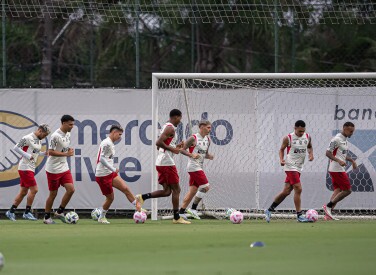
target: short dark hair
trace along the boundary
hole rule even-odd
[[[306,125],[304,121],[303,120],[299,120],[295,122],[295,127],[306,127]]]
[[[119,125],[112,125],[110,129],[110,133],[115,130],[117,130],[122,132],[125,130]]]
[[[181,111],[177,109],[174,109],[170,111],[170,118],[174,117],[175,116],[182,116],[182,112]]]
[[[61,123],[62,123],[70,121],[75,121],[75,120],[72,116],[68,115],[63,115],[61,118]]]
[[[351,122],[345,122],[343,126],[343,128],[346,127],[355,127],[355,125]]]

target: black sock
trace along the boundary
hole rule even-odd
[[[60,206],[57,211],[58,214],[62,214],[64,212],[65,208],[65,207]]]
[[[147,194],[142,194],[142,199],[145,200],[152,198],[151,197],[151,193],[145,193]]]
[[[298,219],[302,214],[303,216],[303,211],[298,211],[300,212],[296,212]]]
[[[31,211],[31,206],[26,206],[25,213],[26,214],[30,213]]]
[[[10,213],[15,213],[15,211],[17,208],[17,206],[16,205],[12,205],[10,209],[9,208]]]
[[[184,208],[180,208],[180,209],[179,213],[182,214],[184,214],[186,209]]]
[[[46,213],[48,212],[45,212],[44,219],[46,220],[50,218],[51,217],[51,213],[50,212]]]
[[[198,204],[194,203],[192,205],[192,209],[195,210],[197,209]]]
[[[331,200],[327,205],[327,207],[332,208],[334,204]]]
[[[274,210],[275,212],[275,209],[279,204],[280,203],[273,202],[269,208],[268,210],[273,212]]]
[[[174,208],[173,212],[174,210],[174,219],[177,220],[180,218],[179,211],[180,210],[175,210]]]

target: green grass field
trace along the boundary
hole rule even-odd
[[[54,275],[67,274],[179,274],[274,274],[284,275],[301,274],[371,274],[376,272],[376,221],[352,221],[326,222],[322,221],[312,224],[301,224],[294,221],[274,221],[269,224],[262,221],[247,221],[239,225],[233,225],[229,221],[209,220],[193,221],[192,225],[174,225],[169,221],[148,221],[144,224],[135,224],[130,219],[112,219],[110,225],[102,225],[90,220],[80,220],[78,225],[59,224],[53,225],[43,225],[41,221],[35,222],[20,221],[12,222],[2,219],[0,223],[0,251],[4,255],[6,262],[1,274],[27,275],[42,274]],[[262,248],[250,248],[250,244],[255,241],[263,241],[267,245]]]

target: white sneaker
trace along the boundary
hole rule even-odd
[[[106,224],[110,224],[110,222],[105,218],[107,217],[102,217],[104,218],[99,218],[98,221],[99,223]]]
[[[57,211],[55,212],[54,213],[54,217],[58,218],[59,219],[64,223],[66,223],[65,217],[64,213],[59,214]]]
[[[43,222],[45,224],[55,224],[55,221],[51,220],[53,219],[51,218],[47,219],[44,219]]]
[[[323,205],[323,207],[322,207],[326,215],[330,218],[334,220],[334,218],[331,212],[331,208],[329,207],[326,206],[328,205]]]
[[[200,219],[200,218],[198,214],[197,210],[189,208],[187,210],[186,208],[186,213],[188,213],[190,215],[195,219],[201,220]]]

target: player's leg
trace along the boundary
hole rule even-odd
[[[198,187],[194,185],[191,185],[189,188],[189,189],[183,200],[183,202],[179,211],[180,216],[184,218],[185,219],[187,218],[185,214],[186,209],[189,204],[193,198],[196,194],[198,189]]]
[[[98,218],[98,222],[101,223],[106,224],[110,224],[110,222],[106,219],[106,215],[114,199],[114,194],[112,191],[110,194],[106,194],[105,197],[106,197],[105,201],[102,206],[100,217]]]
[[[179,201],[181,189],[179,184],[177,183],[173,183],[175,184],[170,184],[170,187],[172,192],[172,196],[173,214],[173,223],[176,224],[190,224],[190,222],[186,220],[183,219],[179,214]]]
[[[54,216],[58,218],[63,222],[65,223],[65,218],[64,211],[75,191],[75,189],[73,183],[73,178],[71,174],[70,169],[62,174],[59,180],[60,185],[64,187],[65,188],[65,192],[63,196],[59,207],[55,213],[54,212]]]
[[[294,194],[294,203],[296,210],[297,220],[300,222],[309,222],[309,220],[304,217],[303,212],[301,209],[301,200],[302,186],[300,182],[292,185],[293,186]]]
[[[275,209],[279,204],[283,202],[284,199],[288,196],[289,196],[293,189],[292,185],[290,183],[286,177],[286,181],[283,190],[274,198],[273,202],[268,209],[265,210],[265,218],[267,222],[270,222],[271,217],[271,213],[275,211]]]
[[[44,223],[47,224],[52,224],[56,223],[51,219],[51,212],[54,201],[57,195],[58,191],[57,189],[55,190],[51,190],[51,186],[49,186],[50,190],[49,195],[46,201],[44,219]]]
[[[194,198],[194,200],[192,204],[192,208],[191,209],[187,209],[187,213],[189,214],[196,219],[200,219],[197,210],[198,205],[203,198],[205,197],[207,192],[209,192],[210,188],[210,187],[209,183],[207,183],[203,185],[200,185],[196,194]]]
[[[123,193],[127,197],[128,201],[134,205],[136,207],[137,211],[141,211],[141,205],[140,203],[133,194],[125,182],[120,176],[116,176],[113,180],[111,185]]]
[[[25,219],[34,221],[37,220],[31,212],[31,208],[33,204],[35,197],[38,191],[38,186],[36,185],[32,186],[30,186],[29,189],[27,197],[27,202],[25,211],[23,215],[24,220]]]
[[[28,188],[21,186],[19,192],[15,198],[13,203],[9,210],[6,213],[6,215],[10,220],[15,221],[16,221],[15,212],[18,206],[22,201],[27,194],[28,192]]]

